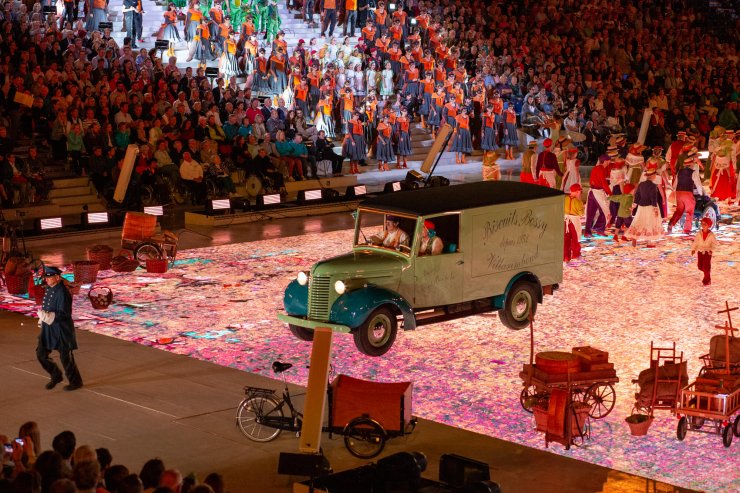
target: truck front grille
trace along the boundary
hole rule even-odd
[[[329,303],[330,287],[331,281],[329,276],[312,276],[309,281],[308,312],[308,318],[312,320],[325,321],[329,321]]]

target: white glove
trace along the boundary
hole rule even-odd
[[[53,324],[55,317],[55,313],[41,310],[39,310],[39,319],[40,321],[49,325]]]

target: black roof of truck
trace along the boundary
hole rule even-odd
[[[360,206],[364,208],[376,208],[391,212],[414,214],[423,216],[457,210],[469,209],[493,205],[545,198],[564,195],[562,191],[548,187],[525,183],[510,181],[486,181],[442,187],[423,188],[415,190],[389,193],[363,201]]]

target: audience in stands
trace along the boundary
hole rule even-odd
[[[605,135],[619,131],[635,142],[646,107],[652,109],[645,145],[667,147],[680,130],[693,135],[701,148],[716,125],[738,129],[738,19],[720,7],[732,7],[732,2],[563,0],[464,2],[460,0],[408,0],[355,12],[355,2],[337,2],[337,9],[318,13],[331,25],[336,15],[345,32],[360,31],[360,38],[315,38],[289,45],[279,31],[271,43],[264,41],[250,19],[232,26],[226,16],[203,15],[211,33],[212,53],[232,53],[236,63],[221,63],[222,76],[212,86],[203,68],[181,67],[174,56],[165,63],[154,49],[134,51],[128,37],[120,47],[107,31],[86,30],[68,11],[63,16],[45,15],[39,2],[6,2],[2,15],[0,76],[0,195],[6,207],[44,200],[42,164],[56,163],[77,175],[90,175],[101,196],[110,199],[111,180],[118,174],[96,152],[113,156],[116,171],[130,143],[139,146],[140,169],[152,170],[153,185],[166,175],[170,189],[179,187],[173,170],[184,162],[176,148],[192,139],[215,142],[218,153],[190,153],[194,163],[204,169],[204,181],[215,180],[223,195],[235,192],[228,182],[211,178],[208,168],[218,166],[217,177],[236,167],[257,174],[258,146],[267,146],[270,160],[286,181],[313,176],[318,158],[330,159],[334,174],[342,173],[336,156],[322,143],[319,157],[313,144],[320,129],[338,147],[345,134],[357,143],[360,166],[374,153],[378,138],[376,124],[390,116],[396,156],[406,155],[414,135],[402,113],[425,128],[440,117],[455,128],[465,113],[474,149],[481,148],[484,115],[492,116],[496,131],[486,147],[502,148],[512,140],[511,122],[534,137],[547,136],[555,129],[575,133],[579,145],[590,146],[594,157],[606,151]],[[6,157],[14,153],[24,159],[30,145],[41,149],[41,156],[22,167]],[[280,133],[297,147],[276,152],[274,143]],[[194,202],[203,201],[203,189],[191,186]],[[310,5],[302,11],[307,23],[314,17]],[[298,133],[309,143],[304,154],[303,143],[292,141]],[[143,184],[132,178],[131,188]],[[233,30],[235,37],[221,35]]]
[[[210,473],[200,485],[193,474],[184,477],[177,469],[167,469],[162,459],[156,458],[146,461],[138,475],[131,473],[127,466],[112,463],[112,456],[109,450],[104,448],[95,449],[88,445],[76,446],[76,437],[72,431],[64,431],[55,436],[52,443],[54,449],[41,452],[39,427],[35,422],[27,422],[19,428],[18,439],[12,440],[0,433],[0,441],[4,446],[1,459],[2,469],[0,476],[0,493],[198,493],[226,493],[223,476],[217,473]]]

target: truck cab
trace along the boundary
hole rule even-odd
[[[348,253],[319,261],[307,272],[301,272],[286,288],[284,299],[285,312],[277,315],[298,338],[311,341],[315,327],[328,327],[337,332],[352,333],[358,350],[370,356],[380,356],[389,350],[395,340],[399,323],[404,330],[413,330],[423,325],[497,310],[502,324],[513,329],[525,328],[545,294],[552,294],[562,280],[563,193],[550,188],[514,182],[482,182],[446,187],[428,188],[385,195],[363,201],[357,210],[352,249]]]

